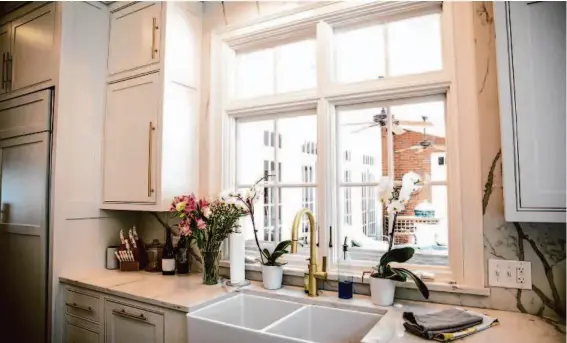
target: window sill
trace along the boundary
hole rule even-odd
[[[425,280],[424,282],[430,291],[454,293],[459,294],[466,294],[482,296],[490,296],[490,288],[451,284],[443,282],[429,281]],[[287,265],[283,267],[284,271],[284,275],[302,277],[307,271],[307,264],[304,269],[301,267]],[[246,271],[262,272],[261,264],[257,263],[247,263],[245,266]],[[354,282],[368,284],[369,282],[367,276],[363,281],[361,274],[352,272],[348,274],[353,277]],[[416,289],[415,283],[411,282],[398,282],[397,287]],[[328,280],[333,281],[337,281],[339,275],[335,269],[328,272]],[[230,268],[230,260],[223,260],[218,263],[222,267]]]

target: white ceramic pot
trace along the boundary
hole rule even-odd
[[[283,269],[281,266],[269,266],[263,265],[262,270],[263,284],[264,288],[271,290],[275,290],[282,287]]]
[[[395,281],[387,279],[380,278],[376,278],[370,277],[370,290],[372,303],[379,306],[389,306],[393,305],[396,284]]]

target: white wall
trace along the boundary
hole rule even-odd
[[[109,23],[109,17],[107,9],[100,5],[83,2],[62,2],[57,4],[61,22],[61,49],[59,77],[56,87],[53,145],[52,196],[51,234],[52,240],[51,286],[52,320],[52,342],[62,342],[63,309],[55,306],[60,300],[58,276],[63,273],[80,271],[87,272],[91,270],[105,268],[105,247],[117,243],[118,230],[126,225],[130,225],[127,215],[119,212],[113,213],[105,213],[99,210],[101,182],[101,155],[105,94],[107,46]]]

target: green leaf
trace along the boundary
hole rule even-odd
[[[419,277],[418,277],[409,270],[404,268],[393,268],[392,269],[397,271],[395,272],[400,272],[413,279],[413,280],[418,288],[425,299],[429,299],[429,291],[427,287]]]
[[[280,257],[286,253],[283,251],[275,251],[273,254],[272,252],[271,259],[274,261],[278,259]]]
[[[413,255],[415,250],[410,247],[405,247],[401,248],[396,248],[391,250],[387,252],[381,257],[380,261],[380,265],[384,266],[392,262],[404,263],[410,259]]]
[[[263,255],[269,260],[271,259],[271,255],[268,249],[264,248],[262,251]]]
[[[275,247],[274,252],[287,249],[292,243],[292,241],[290,240],[286,240],[281,242]]]
[[[405,282],[406,278],[404,274],[396,271],[395,269],[388,266],[386,266],[382,271],[375,273],[374,272],[371,276],[376,278],[380,278],[389,279],[395,281]]]

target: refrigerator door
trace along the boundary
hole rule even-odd
[[[0,325],[5,326],[0,332],[8,338],[7,342],[45,342],[47,288],[48,200],[49,154],[50,148],[49,133],[45,132],[0,141],[0,257],[0,273],[4,290],[0,295],[0,306],[4,315]]]
[[[4,314],[0,322],[1,342],[46,342],[48,244],[49,192],[49,182],[50,154],[51,148],[49,127],[50,117],[50,91],[35,93],[30,97],[24,97],[0,103],[0,137],[12,136],[15,132],[28,134],[0,140],[0,273],[2,280],[0,284],[0,308]],[[36,133],[39,129],[45,132]]]

